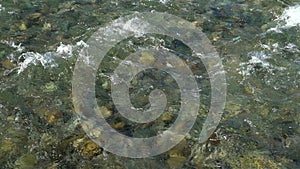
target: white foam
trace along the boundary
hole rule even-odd
[[[283,25],[283,28],[288,28],[296,26],[299,26],[300,22],[300,4],[297,4],[299,5],[289,7],[286,9],[285,9],[283,13],[278,19],[279,20],[285,21],[285,25]]]
[[[57,66],[55,62],[54,63],[53,54],[55,53],[51,52],[48,52],[44,54],[37,53],[31,52],[27,52],[20,55],[19,60],[21,59],[21,58],[25,60],[19,64],[19,68],[18,73],[19,74],[25,70],[29,65],[37,65],[41,64],[44,67],[53,67]]]
[[[68,45],[64,45],[63,43],[60,43],[60,45],[57,49],[56,52],[61,55],[63,55],[63,57],[64,59],[66,55],[67,59],[68,57],[72,56],[73,52],[73,48],[72,45],[66,44]]]
[[[165,4],[169,2],[171,0],[159,0],[159,2]]]
[[[22,45],[21,43],[17,44],[15,44],[15,42],[5,40],[1,40],[0,43],[6,44],[7,45],[11,47],[16,49],[18,51],[16,52],[21,52],[25,49]]]
[[[263,68],[271,69],[272,67],[268,61],[266,59],[270,58],[271,56],[266,54],[265,52],[261,51],[254,51],[249,53],[248,52],[248,56],[252,57],[251,58],[248,62],[244,62],[240,63],[240,66],[239,73],[245,77],[245,76],[249,76],[251,73],[251,72],[255,71],[255,67],[258,65],[259,65]]]
[[[260,47],[264,49],[273,53],[277,53],[283,51],[283,50],[286,51],[293,53],[299,53],[300,51],[298,46],[293,43],[289,43],[284,46],[283,47],[278,44],[280,43],[275,42],[277,43],[269,44],[259,44]]]
[[[55,62],[55,58],[59,58],[67,59],[72,57],[75,50],[78,50],[78,48],[86,45],[86,43],[82,41],[80,41],[75,44],[77,45],[72,45],[68,44],[66,45],[62,43],[59,44],[61,45],[57,47],[56,52],[47,52],[43,54],[42,54],[35,52],[29,52],[23,53],[19,56],[19,60],[25,60],[18,64],[18,74],[19,74],[25,70],[28,66],[33,65],[41,65],[45,68],[50,67],[55,67],[59,65]]]
[[[0,12],[5,10],[5,7],[2,6],[2,4],[0,4]]]
[[[280,31],[283,29],[287,29],[293,27],[300,26],[300,4],[296,4],[298,5],[288,7],[283,11],[282,15],[279,16],[274,20],[279,23],[274,27],[269,29],[268,31],[282,32]]]
[[[263,68],[269,72],[270,74],[273,70],[284,71],[288,68],[274,65],[267,60],[271,58],[272,58],[272,53],[276,54],[281,53],[284,49],[284,51],[288,51],[293,53],[297,53],[300,51],[296,45],[292,43],[288,43],[287,45],[283,46],[279,46],[279,44],[278,43],[274,43],[272,44],[260,44],[260,46],[265,50],[263,51],[254,51],[247,53],[250,58],[250,60],[249,61],[240,63],[238,70],[239,74],[243,75],[244,79],[245,78],[250,75],[256,71],[255,67],[259,65],[259,67]]]
[[[150,26],[148,22],[146,22],[141,19],[137,17],[135,17],[127,21],[121,20],[115,20],[112,25],[115,28],[113,29],[107,29],[107,28],[104,30],[106,35],[115,35],[116,31],[117,32],[122,35],[122,34],[130,32],[134,33],[135,38],[136,37],[140,37],[144,35],[147,30]],[[112,37],[111,38],[110,36],[110,41],[112,41],[115,39],[111,39]]]

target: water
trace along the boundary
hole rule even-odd
[[[0,118],[1,122],[0,137],[0,168],[300,168],[299,148],[300,136],[300,98],[299,81],[300,69],[299,61],[300,48],[299,19],[300,7],[298,0],[278,1],[198,1],[194,0],[184,1],[177,0],[171,1],[102,1],[94,0],[74,1],[38,0],[30,1],[24,0],[0,1]],[[179,109],[180,93],[175,80],[166,73],[156,70],[138,74],[132,81],[130,91],[132,104],[139,108],[147,108],[149,102],[147,97],[154,88],[158,88],[166,92],[168,101],[166,112],[152,124],[137,124],[123,118],[116,110],[110,95],[110,80],[108,74],[112,72],[125,57],[139,49],[151,46],[162,46],[175,52],[190,66],[200,87],[201,103],[197,121],[187,137],[176,147],[158,156],[144,159],[131,159],[118,156],[105,151],[91,140],[84,131],[75,112],[72,101],[72,79],[74,66],[80,50],[85,46],[88,39],[98,28],[104,26],[116,18],[136,12],[150,12],[148,11],[166,12],[189,21],[202,29],[220,55],[226,72],[227,96],[225,111],[217,128],[205,143],[198,143],[199,133],[208,112],[211,96],[208,76],[201,61],[192,57],[189,48],[180,42],[166,36],[150,35],[126,39],[110,50],[102,62],[97,74],[96,87],[96,94],[98,105],[105,114],[110,125],[123,134],[136,137],[149,137],[165,130],[175,121]],[[151,62],[151,57],[147,56],[144,62]],[[102,135],[96,130],[94,135]]]

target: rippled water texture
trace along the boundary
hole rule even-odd
[[[0,169],[17,168],[23,169],[42,168],[54,169],[65,168],[126,168],[130,169],[151,168],[300,168],[300,85],[300,5],[298,0],[268,0],[264,1],[252,0],[243,1],[217,0],[212,1],[204,0],[149,0],[129,1],[85,0],[81,1],[51,0],[0,0]],[[118,112],[111,96],[111,80],[109,76],[126,57],[142,48],[153,47],[164,47],[180,57],[195,75],[198,84],[201,102],[197,119],[191,131],[177,146],[162,154],[150,158],[140,159],[132,159],[118,156],[106,151],[88,137],[80,123],[72,101],[72,79],[75,63],[81,49],[86,47],[88,38],[101,27],[122,16],[149,11],[165,12],[189,21],[206,35],[221,57],[226,74],[227,88],[227,98],[224,113],[218,126],[204,143],[199,143],[199,134],[209,110],[211,95],[209,77],[201,60],[193,57],[190,48],[180,41],[163,35],[153,34],[127,38],[116,45],[108,52],[97,71],[95,93],[98,105],[104,117],[112,127],[122,134],[133,137],[149,137],[164,131],[176,120],[180,105],[180,92],[177,82],[167,73],[156,69],[139,73],[132,79],[129,94],[133,106],[143,109],[149,108],[148,96],[155,87],[166,93],[167,107],[159,118],[152,122],[139,124],[126,119]],[[140,61],[147,64],[153,62],[152,54],[142,53]],[[101,137],[101,132],[93,131],[95,136]]]

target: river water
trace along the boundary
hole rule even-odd
[[[50,169],[69,168],[188,168],[300,168],[300,88],[300,5],[298,0],[269,0],[265,1],[251,0],[211,0],[140,0],[136,1],[78,0],[69,1],[47,0],[16,0],[10,1],[0,0],[0,160],[0,168],[46,168]],[[130,97],[133,106],[143,109],[149,108],[148,96],[153,88],[159,88],[167,94],[167,107],[161,117],[153,122],[138,124],[124,118],[118,112],[111,95],[111,81],[109,76],[125,57],[147,46],[168,48],[180,57],[191,69],[195,75],[199,90],[201,102],[197,119],[192,129],[178,145],[170,150],[153,157],[133,159],[116,155],[99,146],[86,134],[72,101],[72,78],[76,62],[82,48],[86,47],[89,39],[98,29],[105,26],[119,17],[141,12],[165,12],[190,22],[205,34],[218,53],[225,71],[227,88],[225,108],[220,122],[205,142],[200,142],[199,134],[209,111],[211,95],[209,77],[201,60],[193,57],[189,48],[179,40],[161,35],[147,35],[125,39],[112,48],[107,54],[100,65],[97,74],[95,93],[97,102],[104,116],[110,125],[119,132],[130,137],[150,137],[167,129],[176,119],[180,104],[180,90],[174,79],[164,71],[155,70],[139,73],[131,80]],[[142,54],[140,61],[147,63],[152,62],[152,55]],[[101,137],[101,132],[97,136]]]

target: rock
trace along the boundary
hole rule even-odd
[[[171,114],[167,112],[168,113],[163,113],[162,116],[162,120],[165,121],[171,121],[172,119],[172,118]]]
[[[62,113],[54,111],[55,112],[50,112],[46,117],[47,122],[51,124],[55,123],[57,120],[63,117]]]
[[[112,115],[112,111],[110,111],[107,107],[103,106],[102,107],[101,105],[100,110],[102,114],[105,119],[111,116]]]
[[[167,162],[170,168],[174,169],[178,169],[182,168],[183,165],[186,160],[186,158],[182,156],[178,156],[176,157],[172,157],[167,160]]]
[[[45,22],[43,26],[42,30],[45,31],[51,30],[52,26],[51,23],[49,23]]]
[[[23,31],[27,30],[27,27],[25,23],[21,23],[19,27],[20,30]]]
[[[90,158],[94,156],[95,156],[100,153],[100,148],[97,144],[90,140],[86,141],[88,142],[85,142],[81,149],[81,154],[83,157]]]
[[[140,62],[144,64],[150,65],[154,63],[155,59],[155,57],[153,56],[154,55],[148,52],[143,52],[142,51],[141,56],[139,59]]]
[[[3,61],[1,61],[1,66],[6,69],[11,69],[16,67],[17,65],[15,63],[8,59],[7,59]]]
[[[32,14],[28,17],[30,18],[28,19],[33,20],[40,18],[42,14],[37,12]]]
[[[125,123],[123,122],[117,122],[119,123],[115,123],[111,124],[112,127],[116,129],[120,129],[124,127],[125,125]]]
[[[15,162],[16,167],[17,165],[18,167],[16,168],[21,169],[28,169],[37,168],[35,167],[37,162],[36,157],[32,154],[28,153],[23,155]]]
[[[53,92],[57,90],[58,89],[57,85],[53,82],[48,82],[50,83],[46,83],[42,88],[43,92],[49,93],[47,92]]]

